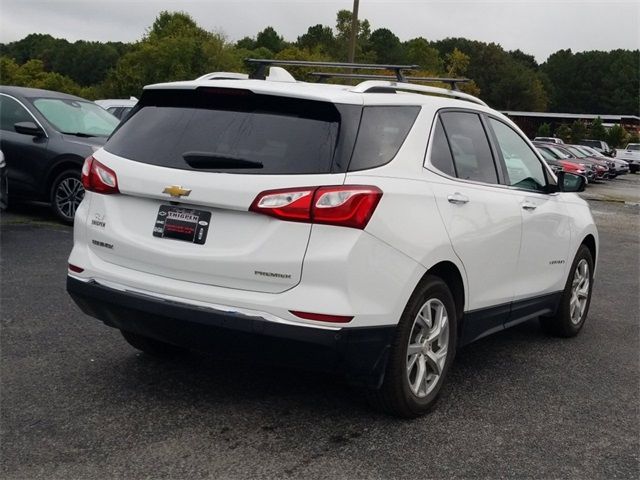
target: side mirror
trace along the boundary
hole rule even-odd
[[[585,190],[586,182],[586,178],[583,176],[565,172],[564,171],[557,174],[558,180],[558,187],[561,192],[581,192]]]
[[[19,122],[14,124],[14,128],[17,133],[39,137],[44,135],[44,131],[37,125],[33,122]]]

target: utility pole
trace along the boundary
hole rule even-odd
[[[351,35],[349,47],[348,62],[350,63],[354,63],[355,57],[355,52],[356,42],[358,30],[358,16],[359,0],[354,0],[352,15],[351,30]]]

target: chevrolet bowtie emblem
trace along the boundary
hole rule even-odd
[[[184,189],[180,186],[175,185],[171,186],[165,187],[162,193],[168,194],[172,197],[178,197],[187,196],[191,193],[191,189]]]

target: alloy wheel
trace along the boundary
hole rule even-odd
[[[443,373],[444,367],[446,362],[449,339],[449,327],[448,314],[445,306],[440,300],[433,298],[427,301],[420,309],[414,321],[407,348],[406,369],[409,386],[414,395],[420,398],[424,398],[434,389]]]
[[[72,220],[79,205],[84,197],[84,188],[80,180],[74,177],[65,177],[57,186],[55,194],[55,201],[58,211],[69,220]]]
[[[576,267],[572,283],[570,303],[570,314],[571,322],[576,325],[580,323],[583,317],[587,304],[589,295],[590,279],[589,265],[583,257]]]

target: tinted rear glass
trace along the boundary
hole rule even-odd
[[[344,171],[348,161],[342,152],[352,152],[360,107],[340,106],[331,103],[254,94],[245,90],[223,89],[199,89],[195,90],[149,90],[145,92],[134,112],[111,137],[105,146],[106,151],[136,161],[171,168],[258,174],[314,174]]]

